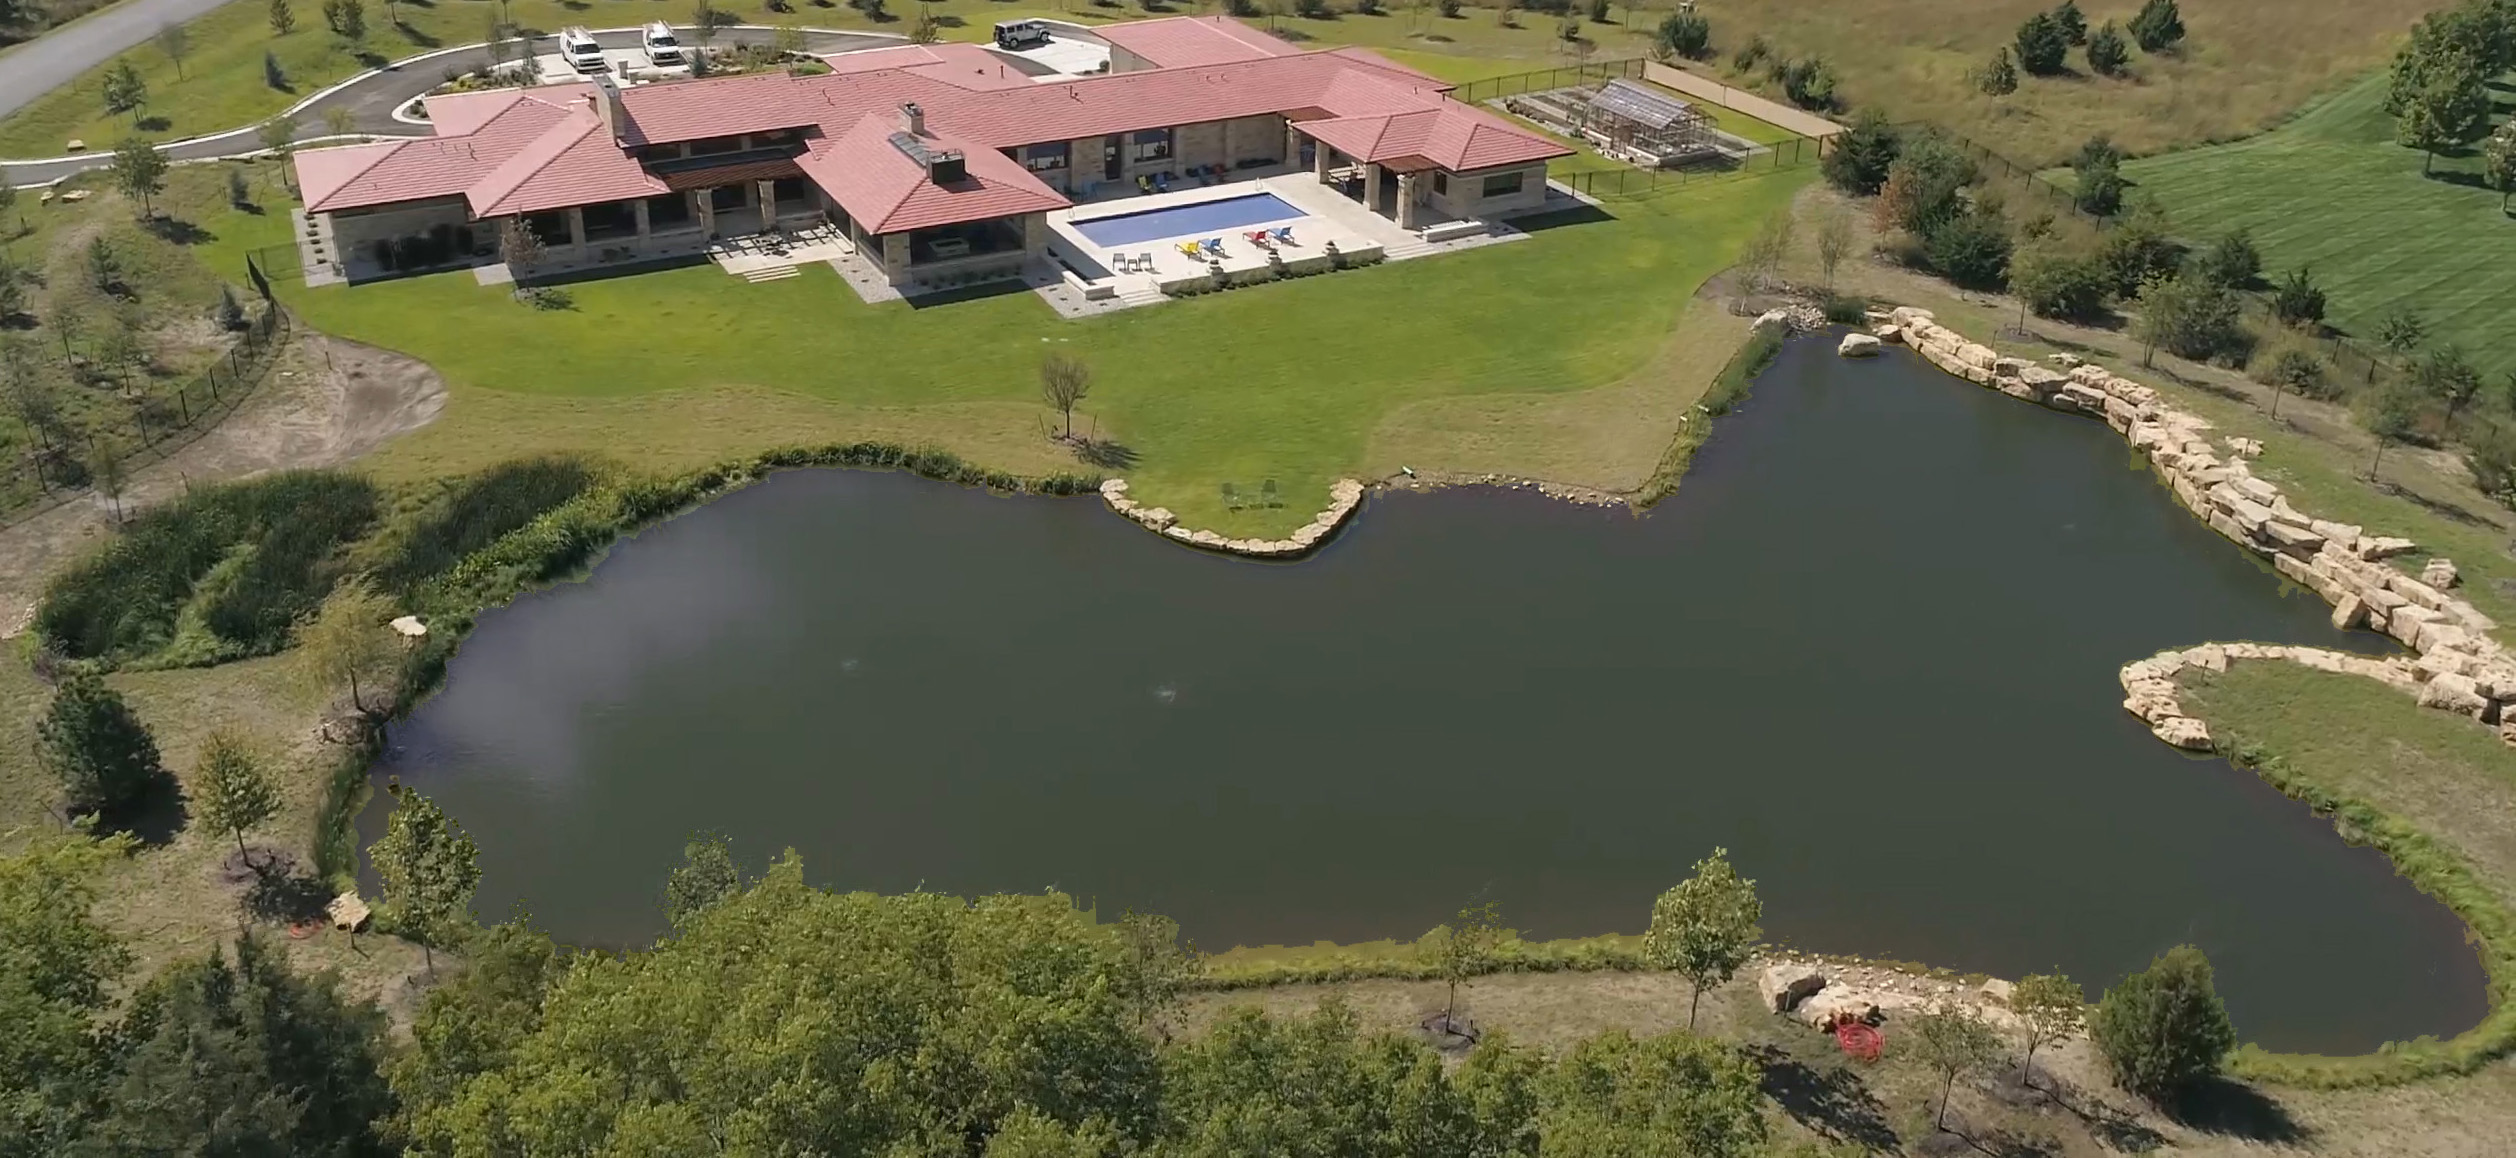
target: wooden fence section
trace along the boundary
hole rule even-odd
[[[1814,114],[1667,64],[1646,60],[1642,69],[1644,78],[1656,84],[1722,107],[1735,110],[1806,137],[1823,139],[1846,131],[1844,126]]]

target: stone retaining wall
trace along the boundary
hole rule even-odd
[[[1283,558],[1307,554],[1331,536],[1359,506],[1365,486],[1355,479],[1341,479],[1331,487],[1332,503],[1309,523],[1293,532],[1289,538],[1277,540],[1233,539],[1208,530],[1195,530],[1180,526],[1176,516],[1166,508],[1147,507],[1127,497],[1128,483],[1123,479],[1109,479],[1100,486],[1102,497],[1113,511],[1171,539],[1200,548],[1255,557]]]
[[[1928,310],[1900,307],[1879,317],[1875,337],[1907,343],[1926,360],[1957,377],[2057,409],[2103,419],[2149,460],[2181,502],[2221,534],[2269,560],[2277,571],[2332,603],[2335,627],[2379,630],[2406,645],[2412,656],[2378,660],[2315,648],[2226,643],[2165,652],[2122,668],[2125,708],[2141,718],[2162,741],[2197,751],[2212,745],[2205,724],[2181,712],[2173,678],[2188,666],[2224,671],[2230,660],[2276,659],[2374,678],[2417,695],[2421,704],[2472,716],[2516,744],[2516,658],[2487,634],[2497,625],[2467,602],[2444,593],[2457,582],[2452,562],[2433,558],[2418,579],[2383,561],[2415,550],[2409,539],[2368,534],[2360,527],[2313,517],[2294,508],[2277,486],[2254,475],[2248,461],[2264,452],[2260,443],[2239,437],[2210,442],[2211,422],[2163,404],[2155,390],[2068,355],[2056,355],[2061,370],[2006,356],[1936,323]]]

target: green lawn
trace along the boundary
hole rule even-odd
[[[2500,196],[2477,186],[2478,157],[2440,157],[2435,176],[2422,176],[2422,154],[2394,144],[2392,122],[2381,107],[2387,80],[2380,72],[2312,108],[2281,129],[2244,141],[2136,161],[2124,167],[2138,191],[2159,195],[2182,234],[2206,238],[2240,226],[2251,230],[2274,276],[2300,264],[2310,265],[2330,294],[2334,324],[2364,339],[2391,309],[2409,307],[2427,316],[2434,339],[2459,343],[2491,376],[2516,370],[2516,332],[2505,324],[2516,306],[2516,219],[2500,212]],[[2502,120],[2516,99],[2504,86],[2496,95]]]
[[[1364,469],[1366,443],[1385,415],[1411,402],[1469,395],[1557,393],[1618,382],[1661,350],[1693,289],[1724,265],[1761,220],[1788,203],[1810,170],[1700,183],[1680,193],[1614,207],[1615,216],[1543,229],[1530,241],[1196,298],[1079,322],[1062,321],[1032,294],[1012,293],[932,307],[865,306],[828,270],[754,286],[704,266],[577,283],[573,311],[535,312],[462,272],[345,288],[291,289],[287,301],[314,328],[416,355],[442,371],[457,391],[445,423],[472,421],[496,405],[466,407],[477,391],[586,404],[623,403],[676,391],[738,386],[792,392],[871,411],[1036,405],[1036,363],[1052,347],[1083,355],[1096,380],[1083,412],[1142,457],[1125,471],[1143,499],[1173,507],[1195,524],[1241,533],[1287,530],[1310,517],[1334,478]],[[1226,513],[1218,484],[1277,478],[1291,500],[1284,511]],[[218,222],[212,260],[240,262],[239,244],[279,240],[268,221]]]
[[[390,22],[380,2],[369,0],[367,37],[355,46],[330,33],[315,0],[295,2],[296,30],[283,37],[271,32],[265,0],[236,0],[187,26],[190,48],[180,67],[153,43],[121,54],[143,74],[151,99],[137,117],[108,115],[102,102],[102,67],[0,121],[0,157],[56,156],[73,137],[98,150],[135,131],[159,140],[195,136],[249,125],[367,67],[445,46],[481,42],[495,6],[463,0],[397,4]],[[1569,59],[1552,20],[1524,18],[1505,28],[1491,11],[1472,10],[1460,19],[1399,15],[1309,20],[1285,17],[1274,23],[1287,38],[1323,45],[1358,44],[1397,50],[1406,63],[1451,80],[1465,81],[1563,64]],[[1041,15],[1091,25],[1151,17],[1135,8],[1098,8],[984,0],[940,0],[926,5],[948,39],[984,40],[995,21]],[[548,32],[570,24],[624,28],[658,18],[687,21],[688,5],[663,6],[648,0],[507,0],[508,18],[529,31]],[[761,0],[736,0],[716,5],[746,22],[909,33],[917,6],[899,2],[891,19],[876,23],[851,8],[800,5],[790,14],[768,12]],[[1620,25],[1583,25],[1596,57],[1637,55],[1644,44]],[[276,56],[287,79],[284,89],[267,84],[262,60],[266,51]]]

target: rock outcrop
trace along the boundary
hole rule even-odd
[[[1838,346],[1839,355],[1847,358],[1874,356],[1880,352],[1882,345],[1881,337],[1856,332],[1845,334]]]
[[[2103,420],[2146,457],[2178,500],[2217,532],[2265,558],[2276,571],[2331,603],[2335,626],[2383,632],[2401,643],[2411,655],[2379,660],[2316,648],[2227,643],[2167,652],[2123,667],[2124,706],[2165,742],[2196,751],[2212,746],[2207,726],[2182,712],[2175,694],[2175,675],[2190,666],[2223,672],[2231,660],[2279,660],[2377,679],[2417,696],[2422,705],[2469,715],[2516,737],[2516,711],[2516,657],[2488,635],[2497,625],[2466,601],[2444,594],[2459,581],[2452,560],[2431,558],[2418,577],[2384,561],[2415,551],[2409,539],[2369,534],[2361,526],[2320,519],[2297,509],[2277,485],[2256,475],[2251,462],[2265,451],[2256,440],[2230,437],[2213,446],[2209,421],[2164,404],[2155,390],[2073,357],[2064,374],[2022,359],[2006,358],[1936,323],[1930,311],[1906,307],[1889,311],[1887,324],[1925,360],[1953,375],[2025,400]]]
[[[1331,487],[1331,504],[1284,540],[1232,539],[1214,532],[1181,527],[1175,514],[1163,507],[1147,507],[1128,497],[1128,483],[1123,479],[1110,479],[1101,484],[1100,493],[1112,510],[1162,535],[1194,547],[1256,557],[1291,557],[1307,554],[1334,534],[1358,508],[1364,493],[1364,484],[1352,479],[1340,480]]]

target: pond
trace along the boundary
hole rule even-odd
[[[1795,341],[1703,451],[1678,494],[1644,517],[1499,489],[1382,496],[1316,558],[1287,566],[1199,554],[1145,533],[1088,500],[1010,499],[890,473],[791,471],[623,542],[590,576],[486,615],[379,768],[436,797],[479,841],[485,873],[478,910],[494,920],[520,901],[564,942],[625,946],[659,933],[661,884],[693,830],[725,831],[749,869],[791,845],[821,883],[882,891],[1067,891],[1101,908],[1162,911],[1204,947],[1416,937],[1472,898],[1491,898],[1531,937],[1641,931],[1653,897],[1719,844],[1760,884],[1769,936],[1807,949],[1908,959],[2011,977],[2060,967],[2097,990],[2178,941],[2207,949],[2241,1032],[2271,1048],[2340,1052],[2470,1027],[2483,1011],[2483,974],[2453,915],[2250,774],[2162,746],[2119,708],[2118,665],[2165,647],[2237,638],[2382,650],[2386,641],[2331,629],[2325,607],[2183,513],[2110,431],[1951,380],[1902,353],[1855,364]]]

